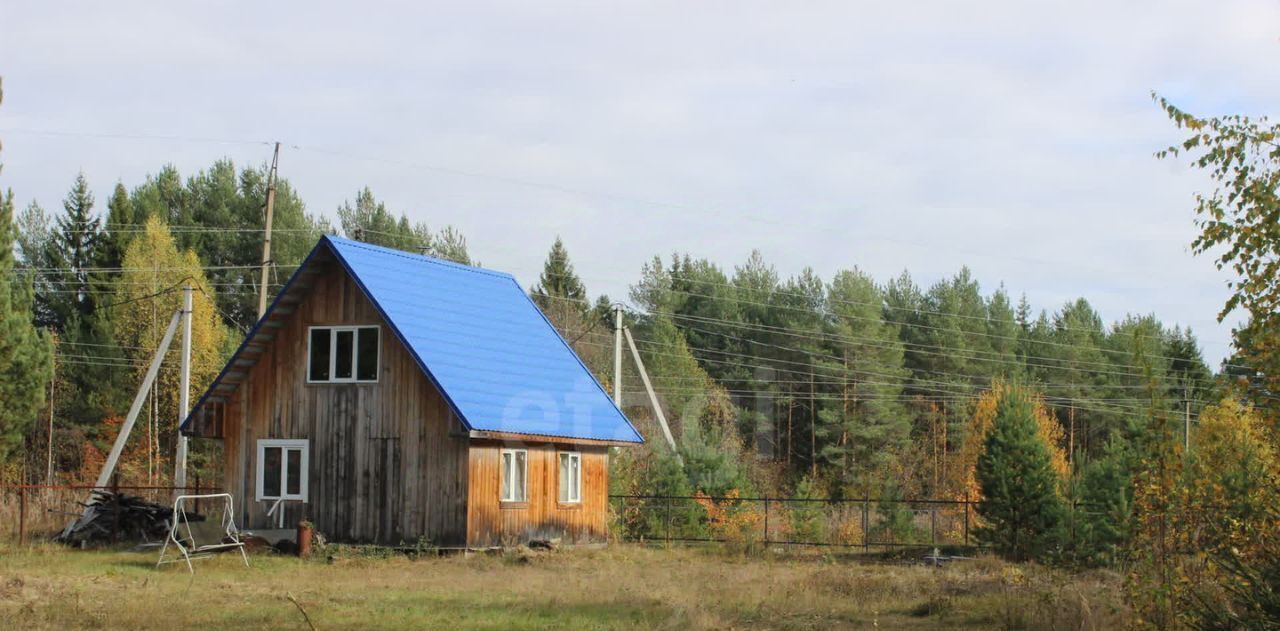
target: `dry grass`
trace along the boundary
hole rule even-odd
[[[1101,573],[1073,576],[1039,568],[982,560],[937,569],[916,565],[874,565],[813,555],[773,555],[757,558],[730,557],[713,551],[615,546],[607,550],[580,550],[536,555],[424,558],[339,556],[331,561],[256,556],[249,570],[230,557],[201,561],[193,578],[180,566],[152,569],[155,555],[123,552],[73,552],[54,547],[0,548],[0,613],[9,628],[165,628],[209,626],[228,628],[307,628],[296,601],[319,629],[350,628],[872,628],[972,628],[1099,629],[1123,626],[1124,612],[1117,603],[1117,576]]]

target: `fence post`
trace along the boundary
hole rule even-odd
[[[19,486],[19,514],[19,541],[20,545],[25,545],[25,528],[26,506],[26,489],[25,485]]]
[[[966,493],[964,504],[965,513],[964,514],[964,544],[967,548],[970,544],[969,532],[970,528],[970,518],[969,514],[970,508],[970,501],[968,495]]]
[[[1075,516],[1078,508],[1077,501],[1078,500],[1072,499],[1071,504],[1071,509],[1069,512],[1069,518],[1070,522],[1069,527],[1069,544],[1074,549],[1076,541],[1076,531]]]
[[[113,476],[111,484],[112,502],[116,504],[115,509],[113,512],[114,516],[112,528],[112,540],[117,542],[120,538],[119,534],[120,526],[120,516],[121,512],[120,507],[119,474],[117,471]]]
[[[768,497],[764,497],[764,533],[763,542],[765,546],[769,545],[769,510],[770,502]]]
[[[666,526],[665,531],[667,547],[670,547],[671,539],[672,513],[672,498],[668,496],[666,504]]]
[[[863,543],[864,553],[869,551],[869,523],[868,507],[869,499],[865,494],[862,503],[862,521]]]
[[[194,502],[195,510],[197,514],[201,514],[201,500],[198,498],[201,493],[201,487],[199,475],[197,474],[195,477],[195,494],[197,497]],[[181,494],[181,491],[178,492]]]
[[[931,546],[937,546],[936,525],[937,504],[930,503],[931,539]]]

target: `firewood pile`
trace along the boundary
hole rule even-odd
[[[73,546],[82,547],[91,545],[124,541],[149,542],[161,541],[168,535],[173,512],[171,507],[150,502],[138,497],[107,491],[93,490],[89,502],[82,504],[85,511],[54,540]],[[205,517],[187,511],[186,518],[192,522],[203,521]]]

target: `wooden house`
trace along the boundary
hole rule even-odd
[[[318,243],[195,406],[181,428],[186,435],[223,441],[224,488],[236,499],[237,524],[246,529],[289,527],[306,518],[331,540],[390,544],[425,541],[442,546],[486,547],[557,536],[568,542],[602,541],[606,536],[609,447],[643,443],[640,435],[512,276],[326,235]]]

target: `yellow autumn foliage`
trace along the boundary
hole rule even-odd
[[[1245,558],[1254,557],[1260,550],[1259,546],[1276,543],[1276,533],[1264,522],[1270,511],[1280,504],[1280,464],[1270,426],[1256,411],[1234,400],[1226,400],[1201,412],[1186,463],[1180,500],[1184,507],[1185,527],[1198,534],[1200,540],[1194,547],[1201,549],[1234,550]]]
[[[227,333],[212,298],[213,292],[205,276],[198,256],[192,251],[180,252],[166,224],[155,216],[147,220],[144,233],[130,242],[123,257],[122,270],[118,280],[115,306],[111,306],[114,325],[114,337],[134,364],[137,379],[140,383],[160,343],[173,315],[182,305],[182,285],[189,281],[195,289],[193,299],[191,361],[192,402],[221,369]],[[180,355],[182,330],[178,327],[155,384],[155,442],[162,454],[169,454],[179,420]],[[150,419],[152,415],[144,413],[130,441],[141,440],[147,433],[144,419]],[[169,467],[161,464],[156,471],[168,473]]]
[[[1157,427],[1164,430],[1164,441],[1155,443],[1143,457],[1135,483],[1134,538],[1130,571],[1126,583],[1138,627],[1161,628],[1196,625],[1195,613],[1203,606],[1226,607],[1232,589],[1247,589],[1241,578],[1226,572],[1214,559],[1229,556],[1251,565],[1271,550],[1280,549],[1280,524],[1275,507],[1280,505],[1280,454],[1276,449],[1272,426],[1257,411],[1230,398],[1203,410],[1193,431],[1190,452],[1185,454],[1166,424]]]
[[[722,540],[729,549],[740,552],[755,552],[763,539],[763,530],[764,518],[763,513],[752,504],[739,499],[740,495],[738,489],[731,489],[724,497],[718,500],[710,497],[700,491],[695,493],[695,501],[706,511],[709,529],[714,538]]]

